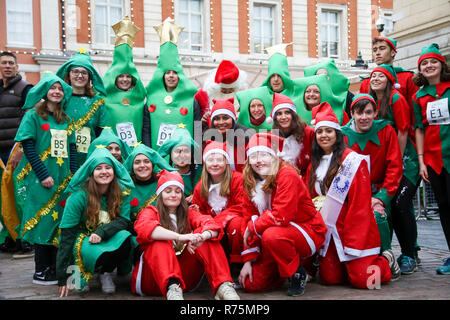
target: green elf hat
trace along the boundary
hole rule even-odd
[[[125,162],[124,165],[128,172],[131,174],[133,173],[133,162],[137,155],[142,154],[148,157],[152,163],[154,167],[153,171],[158,172],[164,170],[173,171],[178,170],[169,165],[169,164],[158,152],[150,148],[143,144],[138,144],[133,150]]]
[[[383,41],[387,42],[390,47],[396,52],[397,52],[397,41],[395,39],[388,37],[379,36],[374,39],[378,41]]]
[[[147,93],[145,88],[141,80],[137,69],[133,61],[133,56],[132,49],[134,44],[133,40],[136,34],[140,29],[134,25],[127,15],[121,21],[114,25],[112,27],[116,35],[115,47],[112,64],[105,74],[103,80],[107,94],[105,98],[105,106],[111,119],[114,132],[116,132],[116,123],[130,122],[133,123],[138,142],[141,138],[143,119],[143,110]],[[123,91],[116,86],[117,77],[122,74],[126,74],[131,75],[133,88],[128,91]]]
[[[254,99],[259,99],[263,103],[265,110],[266,116],[271,114],[273,100],[271,95],[268,90],[264,87],[258,87],[250,89],[236,92],[236,96],[239,103],[240,108],[240,112],[237,121],[237,123],[249,128],[271,130],[273,124],[270,124],[265,121],[257,127],[251,123],[250,118],[250,113],[249,109],[251,101]]]
[[[175,24],[173,18],[168,18],[161,24],[154,27],[160,38],[160,52],[157,66],[151,80],[147,86],[147,101],[149,101],[155,106],[171,106],[173,107],[185,105],[193,105],[194,96],[197,91],[196,87],[185,74],[180,61],[177,43],[179,35],[184,28]],[[171,70],[177,73],[179,80],[177,87],[170,93],[166,91],[164,83],[164,73]]]
[[[91,81],[92,79],[92,84],[95,90],[105,97],[106,93],[102,79],[93,64],[91,57],[89,56],[84,48],[80,48],[78,53],[75,54],[58,69],[57,74],[60,78],[64,79],[65,75],[74,68],[81,67],[85,68],[89,73]]]
[[[422,49],[418,62],[418,69],[420,69],[420,63],[425,59],[430,58],[434,58],[442,62],[442,63],[446,63],[446,59],[445,58],[442,54],[439,49],[439,45],[435,43],[434,43],[430,45],[430,46],[422,48]]]
[[[382,64],[378,66],[371,72],[370,77],[372,77],[372,74],[375,72],[381,72],[393,83],[393,87],[396,89],[400,89],[402,87],[401,86],[398,82],[397,78],[396,73],[392,65],[386,64]]]
[[[358,102],[364,100],[368,100],[374,104],[376,107],[377,105],[377,104],[372,96],[369,94],[361,93],[363,94],[359,94],[353,97],[352,102],[350,108],[351,111],[353,111],[353,106]]]
[[[78,190],[92,174],[94,170],[99,164],[106,163],[112,166],[114,170],[115,175],[118,181],[122,188],[134,188],[134,184],[129,174],[123,165],[113,157],[111,153],[105,148],[96,148],[91,155],[86,161],[77,171],[73,176],[66,190],[67,193],[72,193]]]
[[[109,144],[114,143],[118,144],[121,150],[122,155],[122,159],[125,161],[128,157],[131,151],[129,146],[114,133],[111,127],[104,127],[100,135],[95,139],[91,143],[88,149],[87,157],[89,157],[96,149],[101,148],[108,148]]]
[[[158,150],[158,153],[163,157],[169,156],[174,148],[181,145],[190,147],[194,149],[194,153],[199,151],[199,145],[192,138],[190,133],[187,129],[181,128],[176,128],[169,139],[164,142]]]
[[[346,99],[350,82],[350,80],[341,73],[335,63],[334,59],[332,59],[304,68],[304,76],[307,77],[316,75],[321,72],[322,68],[326,71],[330,85],[332,90],[335,95],[340,97]]]
[[[47,94],[50,88],[54,83],[59,82],[63,89],[64,97],[61,103],[62,108],[65,108],[65,105],[71,96],[74,89],[70,86],[58,76],[50,72],[46,72],[43,76],[39,83],[30,90],[27,95],[24,105],[22,109],[26,110],[33,107],[40,101],[47,98]]]
[[[285,90],[289,91],[293,90],[293,84],[292,80],[290,76],[288,63],[287,58],[286,50],[287,46],[292,45],[292,42],[287,44],[280,44],[264,49],[269,53],[268,68],[268,76],[261,85],[261,87],[267,87],[272,94],[273,92],[271,89],[270,83],[270,79],[274,74],[278,74],[282,78],[284,85]]]

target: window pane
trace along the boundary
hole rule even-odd
[[[330,39],[328,40],[333,41],[337,41],[339,40],[338,33],[338,28],[336,27],[330,27]]]
[[[201,33],[191,33],[191,40],[192,44],[196,44],[198,45],[202,43],[201,38]]]
[[[96,18],[96,24],[100,24],[105,25],[107,24],[107,8],[103,6],[96,6],[95,16]]]
[[[122,5],[122,0],[109,0],[110,4],[118,5]]]
[[[107,41],[107,34],[105,26],[101,25],[97,25],[96,28],[96,42],[102,43],[106,43]]]
[[[180,34],[179,41],[180,48],[187,49],[189,49],[189,46],[188,33],[184,31]]]
[[[322,25],[321,40],[324,41],[328,41],[328,30],[327,26]]]
[[[328,51],[327,42],[322,42],[322,57],[328,57]]]
[[[336,23],[338,23],[337,14],[336,12],[331,12],[329,13],[330,23],[338,24]]]
[[[192,15],[191,18],[191,22],[190,31],[195,32],[201,32],[201,16],[199,15]]]
[[[188,11],[188,1],[186,0],[181,0],[179,1],[180,11]]]
[[[191,0],[190,3],[190,11],[193,12],[201,12],[201,1],[199,0]]]
[[[122,19],[122,8],[116,8],[112,7],[110,10],[110,19],[111,25],[112,25],[118,22]]]
[[[271,19],[272,17],[272,7],[267,6],[263,6],[262,9],[262,17],[265,18]]]
[[[254,8],[253,12],[254,18],[260,18],[261,16],[261,6],[257,5],[255,5]]]
[[[264,37],[271,37],[273,36],[272,27],[272,22],[270,21],[265,21],[263,27],[263,33]]]
[[[7,27],[7,38],[8,44],[33,45],[33,32],[32,1],[30,0],[19,1],[15,0],[8,0],[6,3],[7,15],[6,23]]]
[[[255,20],[257,21],[254,21],[253,28],[253,35],[256,37],[261,37],[262,34],[260,33],[262,32],[261,28],[261,24],[259,20]]]

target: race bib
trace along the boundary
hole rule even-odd
[[[122,140],[126,142],[129,147],[134,146],[137,142],[137,138],[134,127],[132,122],[126,122],[124,123],[120,123],[116,124],[116,129],[118,137]]]
[[[88,151],[89,146],[91,142],[91,135],[90,131],[91,131],[89,127],[82,127],[82,128],[76,131],[76,142],[77,152],[83,153],[87,153]]]
[[[67,145],[67,131],[65,130],[60,130],[52,129],[50,130],[51,134],[51,156],[54,157],[68,158]]]
[[[443,98],[445,99],[441,99],[431,102],[430,101],[427,105],[427,118],[429,125],[443,125],[450,124],[450,118],[449,111],[448,98]]]
[[[163,124],[165,123],[161,124],[159,129],[157,141],[156,145],[161,146],[166,140],[170,139],[171,136],[173,132],[177,127],[177,125],[173,124]]]

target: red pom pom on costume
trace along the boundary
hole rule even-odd
[[[156,110],[156,106],[153,104],[148,107],[149,112],[151,112],[151,113],[155,111]]]
[[[62,208],[65,208],[66,203],[67,199],[60,201],[59,203]]]
[[[136,198],[134,198],[130,201],[130,205],[134,207],[137,207],[139,205],[139,201],[138,198],[134,197]]]
[[[43,124],[42,123],[41,128],[42,130],[46,131],[50,130],[50,125],[47,123]]]
[[[180,109],[180,113],[185,116],[186,114],[187,116],[188,112],[187,108],[183,107],[181,108]]]

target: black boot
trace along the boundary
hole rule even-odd
[[[307,275],[306,270],[300,264],[297,270],[292,277],[289,278],[289,282],[288,295],[291,296],[299,296],[304,294],[305,289],[307,281]]]

